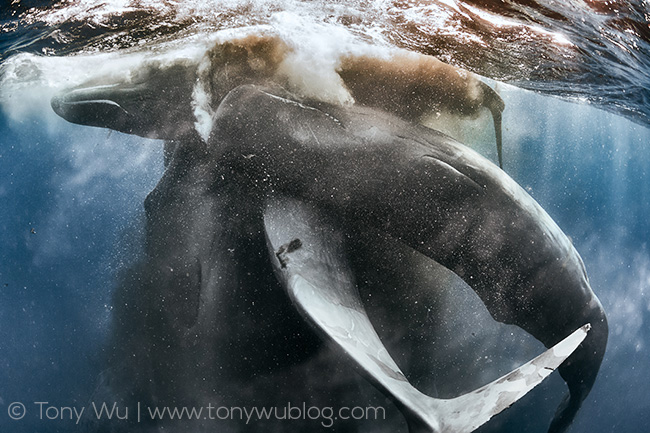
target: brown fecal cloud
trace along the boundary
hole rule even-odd
[[[483,107],[491,109],[491,90],[472,73],[446,64],[431,56],[409,53],[396,53],[390,56],[342,54],[338,60],[338,66],[335,71],[341,79],[341,83],[357,103],[381,109],[412,121],[419,121],[422,117],[443,111],[457,116],[475,118]],[[295,91],[298,86],[282,71],[287,69],[284,64],[295,50],[278,36],[252,35],[216,44],[208,53],[209,67],[200,74],[208,85],[214,107],[218,104],[229,90],[243,84],[278,84]]]

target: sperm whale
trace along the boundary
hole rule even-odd
[[[572,244],[542,208],[509,177],[479,155],[442,134],[367,109],[343,110],[325,105],[306,106],[263,89],[248,86],[234,90],[222,102],[211,143],[222,156],[219,165],[243,175],[247,182],[261,175],[267,182],[255,182],[273,191],[308,200],[348,221],[376,227],[455,272],[473,288],[496,320],[521,327],[549,347],[585,323],[590,323],[592,328],[586,340],[559,370],[571,392],[551,425],[550,432],[562,431],[568,426],[593,385],[606,347],[608,327],[602,306],[590,287],[582,260]],[[253,160],[241,159],[240,154],[257,155]]]
[[[455,413],[472,399],[458,400],[455,407],[430,403],[404,383],[398,368],[384,355],[368,362],[368,352],[352,352],[343,336],[327,329],[346,329],[345,322],[359,324],[351,341],[382,351],[354,295],[354,279],[339,248],[312,230],[319,224],[336,231],[377,230],[450,269],[471,286],[496,320],[521,327],[549,347],[569,344],[569,349],[551,351],[564,355],[530,364],[540,368],[516,370],[511,377],[526,377],[527,385],[504,401],[497,385],[512,382],[506,378],[487,387],[502,405],[489,404],[464,419],[484,422],[517,399],[530,388],[567,358],[559,369],[571,392],[551,424],[550,432],[565,431],[594,383],[607,342],[607,323],[602,307],[590,287],[579,255],[555,223],[516,183],[491,163],[447,136],[370,105],[343,106],[302,97],[274,87],[243,84],[223,93],[211,116],[207,140],[196,131],[192,109],[193,80],[187,80],[188,68],[166,69],[144,74],[140,82],[114,86],[96,85],[71,90],[52,101],[53,110],[69,121],[168,140],[169,165],[162,181],[147,199],[148,227],[148,251],[145,265],[156,264],[146,274],[153,276],[146,293],[154,296],[143,309],[151,313],[142,323],[147,332],[148,362],[125,368],[137,370],[152,362],[159,367],[154,376],[170,378],[179,366],[157,363],[152,358],[187,344],[200,345],[205,336],[217,336],[233,345],[240,335],[235,326],[214,325],[214,318],[227,311],[245,310],[240,302],[229,303],[222,300],[228,293],[248,299],[259,297],[260,287],[281,287],[309,324],[357,364],[372,383],[389,395],[404,414],[412,431],[473,431],[478,425],[456,420]],[[305,333],[298,321],[269,315],[261,321],[269,327],[255,343],[263,348],[282,334]],[[179,385],[146,380],[140,383],[122,384],[128,389],[172,395]],[[238,364],[223,353],[202,354],[206,371],[219,362]],[[277,214],[281,208],[292,209],[298,224],[286,224]],[[243,377],[258,368],[246,363],[230,366]],[[309,258],[300,256],[317,244],[325,252]],[[267,259],[249,257],[250,250],[271,250]],[[341,313],[337,305],[351,306],[352,318]],[[300,355],[293,355],[278,364],[299,362]],[[251,292],[237,292],[243,280]],[[324,270],[333,268],[342,270],[334,277]],[[306,286],[314,296],[299,297]],[[159,91],[158,80],[171,91]],[[334,284],[336,299],[327,296]],[[530,381],[523,370],[540,379]],[[197,361],[175,358],[179,364]],[[274,321],[280,324],[273,332],[269,330]],[[271,278],[274,269],[280,285]]]

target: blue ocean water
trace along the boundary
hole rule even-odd
[[[3,408],[13,401],[59,401],[67,405],[84,404],[90,398],[102,365],[101,356],[109,325],[111,306],[111,294],[116,284],[116,276],[135,250],[131,245],[138,242],[144,197],[155,185],[162,172],[162,152],[160,146],[123,136],[107,137],[105,131],[89,131],[76,136],[77,144],[71,142],[65,126],[59,135],[48,133],[48,124],[41,118],[31,116],[15,123],[3,115],[0,121],[2,138],[2,179],[0,188],[3,254],[1,263],[2,331],[1,363],[3,372],[0,385]],[[2,416],[2,431],[69,431],[69,425],[45,425],[37,418],[18,426]]]
[[[144,199],[163,173],[162,142],[68,124],[48,110],[49,100],[44,97],[39,106],[15,112],[15,101],[5,102],[0,117],[0,388],[0,431],[27,432],[75,431],[71,421],[39,419],[33,402],[46,401],[60,407],[87,403],[91,399],[102,364],[102,355],[111,319],[112,295],[121,272],[135,259],[143,238]],[[610,341],[598,380],[570,432],[639,432],[650,422],[650,376],[647,371],[650,354],[650,218],[650,156],[646,148],[650,142],[650,128],[592,105],[573,103],[504,85],[500,92],[506,104],[504,115],[504,169],[534,197],[572,240],[584,261],[592,286],[604,305],[610,324]],[[13,421],[6,415],[9,403],[26,401],[29,413],[23,420]],[[524,405],[544,404],[541,394],[524,401]],[[526,431],[545,431],[545,423],[526,427]],[[649,108],[643,100],[639,105],[630,104],[628,108]],[[496,157],[490,147],[485,156]]]
[[[527,137],[521,141],[521,151],[515,174],[510,172],[519,183],[531,188],[530,192],[571,238],[584,260],[592,286],[602,301],[610,324],[610,340],[599,378],[588,400],[589,404],[576,422],[572,432],[641,431],[649,416],[647,395],[648,377],[645,372],[650,331],[650,304],[648,298],[650,283],[650,222],[646,216],[650,199],[650,160],[645,149],[650,138],[650,131],[626,120],[589,107],[570,104],[551,99],[522,94],[509,103],[509,120],[525,127]]]

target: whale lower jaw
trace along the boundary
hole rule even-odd
[[[405,417],[411,433],[467,433],[472,432],[521,398],[546,378],[566,360],[584,340],[590,328],[588,323],[551,348],[529,362],[488,384],[471,392],[452,399],[436,399],[423,394],[411,385],[382,343],[367,315],[359,296],[352,272],[345,261],[344,240],[334,223],[309,204],[292,199],[280,199],[269,202],[264,218],[268,249],[276,272],[291,300],[306,320],[325,338],[349,358],[369,381],[395,402]]]

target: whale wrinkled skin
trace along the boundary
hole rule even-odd
[[[580,255],[550,217],[523,189],[491,162],[447,136],[370,105],[342,106],[305,98],[274,86],[246,84],[224,91],[212,117],[210,134],[205,141],[192,127],[191,85],[176,73],[153,71],[135,85],[93,85],[70,90],[52,100],[54,111],[71,122],[111,128],[123,132],[166,139],[166,172],[145,203],[147,218],[145,256],[128,272],[115,296],[116,318],[104,391],[120,401],[181,401],[191,395],[195,401],[204,401],[220,386],[229,402],[251,401],[251,383],[267,390],[284,388],[282,372],[324,355],[320,337],[333,344],[331,350],[341,352],[402,411],[412,432],[471,432],[479,425],[458,423],[458,410],[414,390],[389,355],[369,356],[374,349],[384,353],[356,291],[357,264],[348,257],[357,242],[385,235],[381,253],[390,258],[393,249],[427,257],[455,273],[475,291],[495,320],[522,328],[548,347],[566,343],[565,338],[587,323],[591,328],[563,356],[540,370],[558,368],[570,391],[548,428],[552,433],[565,432],[594,384],[606,347],[608,330],[605,312],[590,286]],[[463,409],[478,401],[486,408],[465,413],[465,418],[480,417],[482,423],[517,400],[520,395],[490,407],[478,391],[458,397]],[[511,380],[502,378],[486,386],[492,391]],[[526,375],[517,369],[511,374],[532,386]],[[350,349],[349,339],[359,345],[374,348],[357,351]],[[404,274],[418,275],[422,269],[406,267]],[[356,330],[345,332],[343,322],[356,324]],[[338,399],[337,387],[332,385],[330,398]],[[240,426],[232,426],[232,431],[253,431]],[[172,91],[153,91],[161,84]],[[164,428],[184,430],[174,423]],[[340,386],[353,378],[343,375]]]

